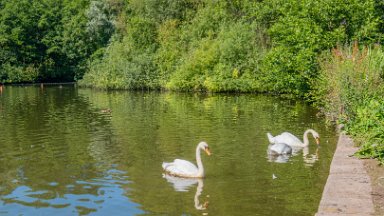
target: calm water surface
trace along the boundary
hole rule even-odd
[[[57,86],[6,86],[0,94],[0,215],[214,215],[313,215],[317,210],[336,143],[336,135],[333,128],[326,126],[324,119],[316,117],[316,110],[302,102],[268,96],[248,95],[212,95],[169,93],[108,92],[77,88],[71,85]],[[268,141],[266,133],[278,134],[288,130],[300,138],[307,127],[319,131],[321,138],[321,146],[317,148],[312,137],[310,147],[289,158],[267,158]],[[197,143],[203,139],[210,145],[213,155],[201,155],[207,176],[202,181],[172,178],[162,175],[161,162],[180,158],[195,162],[195,150]]]

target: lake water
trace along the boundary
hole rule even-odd
[[[0,215],[214,215],[313,215],[317,210],[328,173],[337,138],[333,127],[326,125],[325,120],[316,116],[317,110],[303,102],[264,95],[200,94],[119,91],[109,92],[78,88],[72,85],[38,86],[6,86],[0,93]],[[266,133],[271,132],[274,136],[287,130],[302,139],[302,134],[308,128],[314,128],[321,136],[320,148],[316,146],[314,139],[310,136],[310,146],[289,158],[268,158],[267,153],[268,141]],[[196,145],[203,140],[208,143],[213,155],[201,154],[207,177],[199,181],[163,176],[161,165],[163,161],[169,162],[176,158],[187,159],[194,163]]]

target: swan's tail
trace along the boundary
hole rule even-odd
[[[269,133],[267,133],[268,139],[271,144],[276,143],[274,141],[274,137]]]

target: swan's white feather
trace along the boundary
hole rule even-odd
[[[188,161],[180,159],[175,159],[174,161],[169,163],[163,162],[162,166],[164,170],[168,173],[172,175],[185,176],[194,176],[198,174],[198,168],[192,163]]]
[[[278,143],[274,144],[270,144],[268,147],[268,154],[276,155],[287,154],[292,154],[292,147],[287,144],[283,143]]]
[[[270,133],[267,133],[267,135],[268,139],[271,144],[274,143],[275,143],[274,138]]]
[[[302,145],[303,143],[294,135],[288,132],[283,132],[282,134],[278,135],[273,138],[275,144],[276,143],[283,143],[291,146]]]
[[[179,159],[175,159],[174,161],[169,163],[165,162],[163,162],[162,166],[165,172],[171,175],[182,177],[191,178],[203,178],[204,176],[204,170],[200,154],[201,150],[203,150],[209,155],[211,154],[207,143],[203,141],[197,145],[196,150],[196,158],[197,166],[194,164],[188,161]]]

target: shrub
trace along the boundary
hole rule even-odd
[[[226,91],[247,92],[259,90],[259,86],[257,82],[257,78],[259,70],[258,65],[264,54],[264,48],[258,44],[255,38],[256,27],[252,24],[240,23],[226,23],[221,27],[217,33],[200,40],[198,47],[190,49],[189,53],[185,54],[180,62],[177,66],[175,72],[171,75],[170,80],[167,84],[167,88],[175,90],[199,90],[219,92]]]
[[[363,158],[377,158],[384,166],[384,124],[383,126],[384,118],[384,102],[383,98],[379,99],[375,98],[376,99],[372,99],[361,105],[357,110],[356,115],[353,119],[352,123],[348,125],[348,131],[355,136],[362,145],[360,149],[356,155]]]
[[[79,81],[79,86],[92,86],[97,88],[116,89],[141,89],[145,88],[154,89],[159,88],[159,80],[158,75],[154,72],[153,55],[149,52],[134,49],[130,46],[132,42],[127,38],[121,42],[115,40],[108,48],[101,59],[96,58],[95,60],[90,63],[90,71],[84,75],[83,80]]]
[[[0,82],[3,83],[12,83],[31,82],[35,82],[37,79],[39,75],[38,69],[36,68],[32,65],[29,66],[24,68],[20,66],[14,66],[8,63],[0,66]]]

